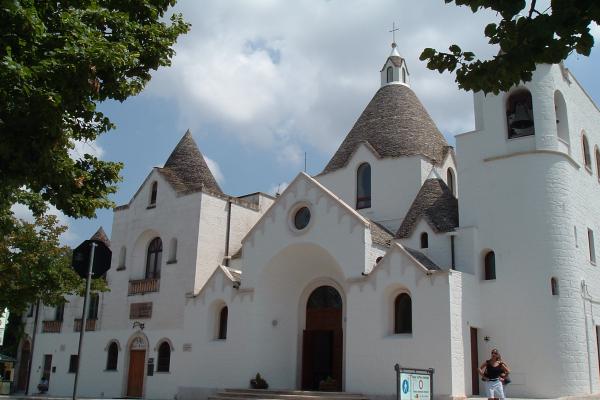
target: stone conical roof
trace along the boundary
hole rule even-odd
[[[436,233],[450,232],[457,228],[459,223],[459,217],[458,202],[449,188],[442,179],[436,178],[430,178],[425,181],[412,204],[396,234],[396,238],[407,238],[411,236],[420,219],[424,217]]]
[[[106,246],[110,248],[110,241],[102,227],[100,227],[96,232],[90,239],[91,240],[95,240],[103,242]]]
[[[192,192],[205,188],[215,192],[222,193],[220,188],[197,145],[192,136],[191,132],[188,130],[184,135],[171,154],[163,167],[159,170],[178,193]]]
[[[390,84],[382,87],[378,90],[321,174],[329,173],[345,166],[353,153],[361,142],[368,142],[381,158],[385,158],[420,155],[437,164],[442,161],[449,147],[447,142],[413,91],[405,85],[397,84]]]

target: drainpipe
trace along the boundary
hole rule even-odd
[[[456,269],[455,260],[455,239],[454,235],[452,235],[450,236],[451,246],[451,267],[454,271]]]
[[[30,380],[32,371],[32,363],[34,352],[36,335],[37,331],[39,316],[40,301],[38,298],[36,305],[36,309],[34,321],[34,325],[32,337],[30,353],[29,358],[27,361],[28,365],[28,371],[26,381],[25,395],[28,395],[29,391]]]
[[[225,266],[229,266],[229,251],[230,233],[231,217],[232,201],[231,197],[228,197],[227,204],[227,215],[226,234],[225,241],[224,258],[224,262]]]

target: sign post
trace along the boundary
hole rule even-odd
[[[78,381],[81,363],[83,337],[87,323],[88,305],[92,278],[102,276],[110,267],[111,256],[112,254],[108,246],[103,242],[99,240],[86,240],[73,251],[72,268],[82,277],[86,279],[86,286],[81,321],[77,360],[72,399],[76,400],[77,394]]]
[[[397,400],[429,400],[433,399],[433,378],[434,368],[427,369],[407,368],[400,367],[397,363],[394,367],[397,377]]]

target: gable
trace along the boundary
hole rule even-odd
[[[301,171],[298,175],[275,201],[267,211],[250,230],[242,240],[242,244],[249,239],[260,227],[267,219],[274,218],[274,214],[278,207],[279,203],[285,200],[287,194],[295,190],[302,181],[313,187],[331,200],[346,214],[359,223],[369,228],[370,224],[369,221],[362,216],[355,210],[344,202],[337,196],[313,178]]]

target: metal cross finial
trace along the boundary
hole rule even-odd
[[[393,43],[396,43],[395,38],[395,32],[400,30],[400,28],[396,28],[395,26],[395,22],[393,22],[393,29],[390,31],[389,32],[393,34]]]

